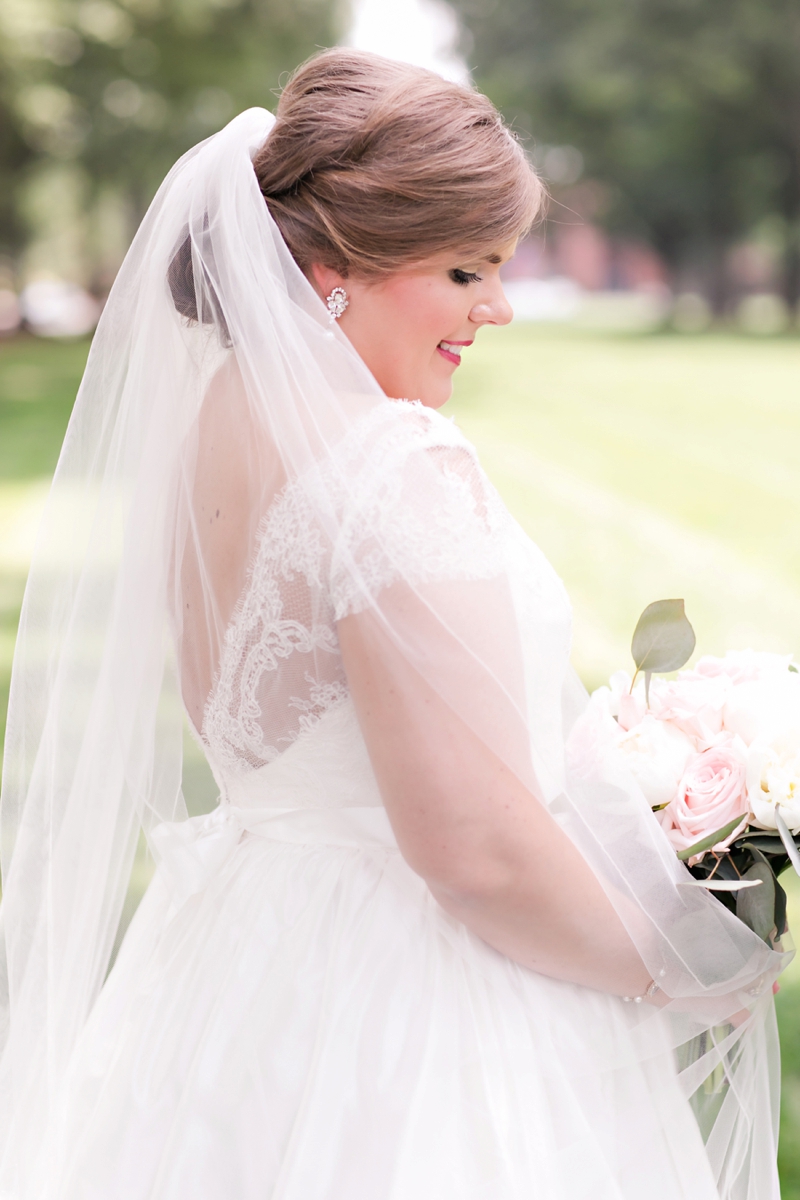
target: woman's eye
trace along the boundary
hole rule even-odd
[[[450,271],[450,276],[453,281],[460,285],[466,285],[470,283],[480,282],[481,278],[476,272],[468,272],[457,268]]]

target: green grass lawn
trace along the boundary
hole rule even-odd
[[[485,467],[522,523],[549,556],[567,583],[575,608],[575,664],[589,686],[628,662],[630,637],[640,611],[653,599],[683,595],[702,650],[712,653],[743,646],[800,651],[800,542],[796,529],[800,489],[800,341],[758,341],[717,335],[701,338],[595,336],[526,326],[486,331],[466,354],[452,407],[464,429],[478,445]]]
[[[4,730],[11,656],[29,556],[38,518],[47,489],[47,481],[54,468],[88,352],[88,342],[46,343],[30,338],[21,338],[0,344],[0,739]]]
[[[756,340],[723,334],[692,338],[609,335],[522,325],[486,331],[466,353],[450,410],[478,446],[486,469],[523,525],[544,549],[568,584],[575,612],[574,661],[590,688],[629,662],[629,638],[640,611],[654,598],[684,596],[702,653],[749,646],[800,653],[800,540],[795,533],[800,502],[800,341]],[[20,339],[0,345],[0,725],[4,719],[10,661],[27,561],[39,513],[88,348],[86,343],[49,343]],[[784,1200],[800,1200],[800,966],[790,968],[778,999],[784,1066],[781,1166]],[[196,810],[213,800],[201,764],[189,758],[187,788]],[[800,887],[790,886],[793,928],[800,929]],[[140,862],[140,889],[147,871]]]

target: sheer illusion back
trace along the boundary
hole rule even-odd
[[[501,503],[481,471],[473,449],[453,426],[416,403],[390,400],[360,418],[340,442],[328,462],[287,483],[278,454],[251,421],[235,362],[229,363],[213,379],[198,422],[196,480],[176,606],[182,632],[182,688],[188,712],[202,715],[195,724],[216,771],[241,776],[271,763],[304,732],[349,695],[335,627],[339,619],[368,605],[372,596],[393,585],[494,578],[500,570],[498,532],[508,522]],[[319,519],[320,496],[333,505],[340,528],[334,540]],[[209,593],[220,600],[209,606]]]

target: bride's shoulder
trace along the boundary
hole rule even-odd
[[[451,469],[473,472],[479,471],[478,457],[475,449],[451,418],[416,401],[387,399],[377,404],[365,418],[357,422],[341,446],[340,462],[345,459],[356,473],[388,480],[387,474],[399,470],[406,474],[416,468],[426,472],[432,469],[437,473]]]
[[[418,403],[386,401],[377,406],[358,430],[358,445],[344,464],[340,461],[336,474],[340,499],[340,535],[334,550],[331,577],[336,618],[362,609],[377,592],[400,579],[413,584],[441,581],[487,579],[502,570],[503,533],[510,518],[501,501],[480,469],[474,449],[452,420]]]
[[[485,502],[491,486],[481,470],[476,450],[451,419],[417,401],[384,400],[353,427],[335,455],[334,473],[339,475],[351,504],[367,497],[387,499],[392,496],[415,509],[431,500],[431,489],[437,492],[446,491],[468,482],[476,499],[481,496]]]
[[[397,400],[381,406],[385,423],[395,429],[400,437],[404,435],[413,442],[423,445],[458,445],[474,454],[474,448],[457,426],[454,417],[442,414],[439,410],[428,407],[418,401]]]

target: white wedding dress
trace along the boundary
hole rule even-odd
[[[162,859],[76,1049],[64,1093],[55,1200],[612,1200],[713,1200],[716,1190],[694,1115],[681,1091],[666,1035],[651,1022],[649,1062],[624,1050],[637,1013],[619,999],[533,974],[495,952],[444,913],[398,853],[341,668],[334,619],[349,603],[310,525],[296,489],[280,493],[262,527],[260,549],[226,638],[222,665],[204,717],[204,742],[222,792],[215,813],[155,831]],[[418,406],[386,402],[366,421],[374,454],[359,499],[368,533],[396,525],[397,557],[470,574],[469,511],[461,477],[452,475],[452,504],[416,531],[405,513],[391,509],[410,448],[472,460],[472,451],[449,420]],[[328,677],[309,682],[309,698],[293,702],[300,724],[284,750],[264,745],[258,719],[278,657],[307,656],[312,645],[325,647]],[[540,615],[545,612],[566,673],[570,615],[561,584],[529,543],[519,583]],[[304,584],[327,569],[330,591],[328,619],[306,628]],[[495,533],[502,541],[526,539],[491,492]],[[388,565],[374,564],[373,583],[378,586]]]

